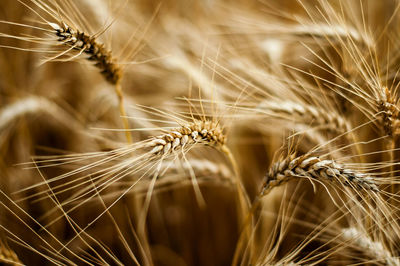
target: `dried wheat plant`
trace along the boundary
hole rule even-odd
[[[400,265],[400,144],[399,65],[400,59],[400,2],[396,0],[272,0],[266,1],[100,0],[1,0],[0,8],[0,264],[13,265]]]

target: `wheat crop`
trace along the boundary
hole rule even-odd
[[[400,167],[399,44],[400,2],[396,0],[312,0],[230,1],[58,0],[1,0],[0,8],[0,264],[15,265],[400,265],[399,177]]]

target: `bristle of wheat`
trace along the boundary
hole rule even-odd
[[[49,23],[50,25],[55,31],[56,36],[59,38],[58,41],[63,43],[63,44],[67,45],[75,50],[80,51],[88,55],[89,55],[88,60],[95,62],[95,66],[100,69],[101,73],[105,78],[109,82],[114,85],[119,83],[122,75],[121,70],[115,61],[116,61],[112,56],[111,51],[107,50],[104,46],[104,44],[98,42],[96,38],[78,30],[75,30],[69,26],[64,23],[61,25],[53,23]]]
[[[291,180],[295,178],[304,177],[319,180],[321,179],[346,185],[347,186],[355,186],[356,188],[365,189],[376,192],[379,191],[378,186],[374,183],[373,179],[365,174],[354,171],[346,168],[342,165],[332,160],[322,160],[317,157],[313,157],[305,155],[297,157],[293,154],[285,159],[274,164],[271,168],[266,177],[266,180],[262,188],[262,195],[266,195],[271,189]]]
[[[150,147],[152,147],[151,153],[159,155],[167,155],[180,148],[183,149],[187,145],[198,143],[213,146],[224,146],[226,142],[226,137],[223,132],[222,128],[216,123],[211,121],[196,121],[188,125],[174,129],[169,132],[162,135],[158,136],[151,142]]]

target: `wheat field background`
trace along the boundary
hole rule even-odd
[[[0,0],[0,265],[11,265],[400,265],[399,181],[400,145],[399,65],[400,61],[400,2],[396,0],[249,0],[203,0]]]

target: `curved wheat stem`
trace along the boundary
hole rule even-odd
[[[319,180],[321,179],[349,186],[354,186],[360,189],[366,189],[377,193],[379,190],[378,186],[374,183],[373,179],[365,174],[348,169],[333,160],[322,160],[317,157],[313,157],[305,155],[296,158],[294,153],[285,159],[274,164],[266,176],[266,180],[262,188],[261,195],[266,195],[272,189],[295,178],[300,178],[302,177]]]

